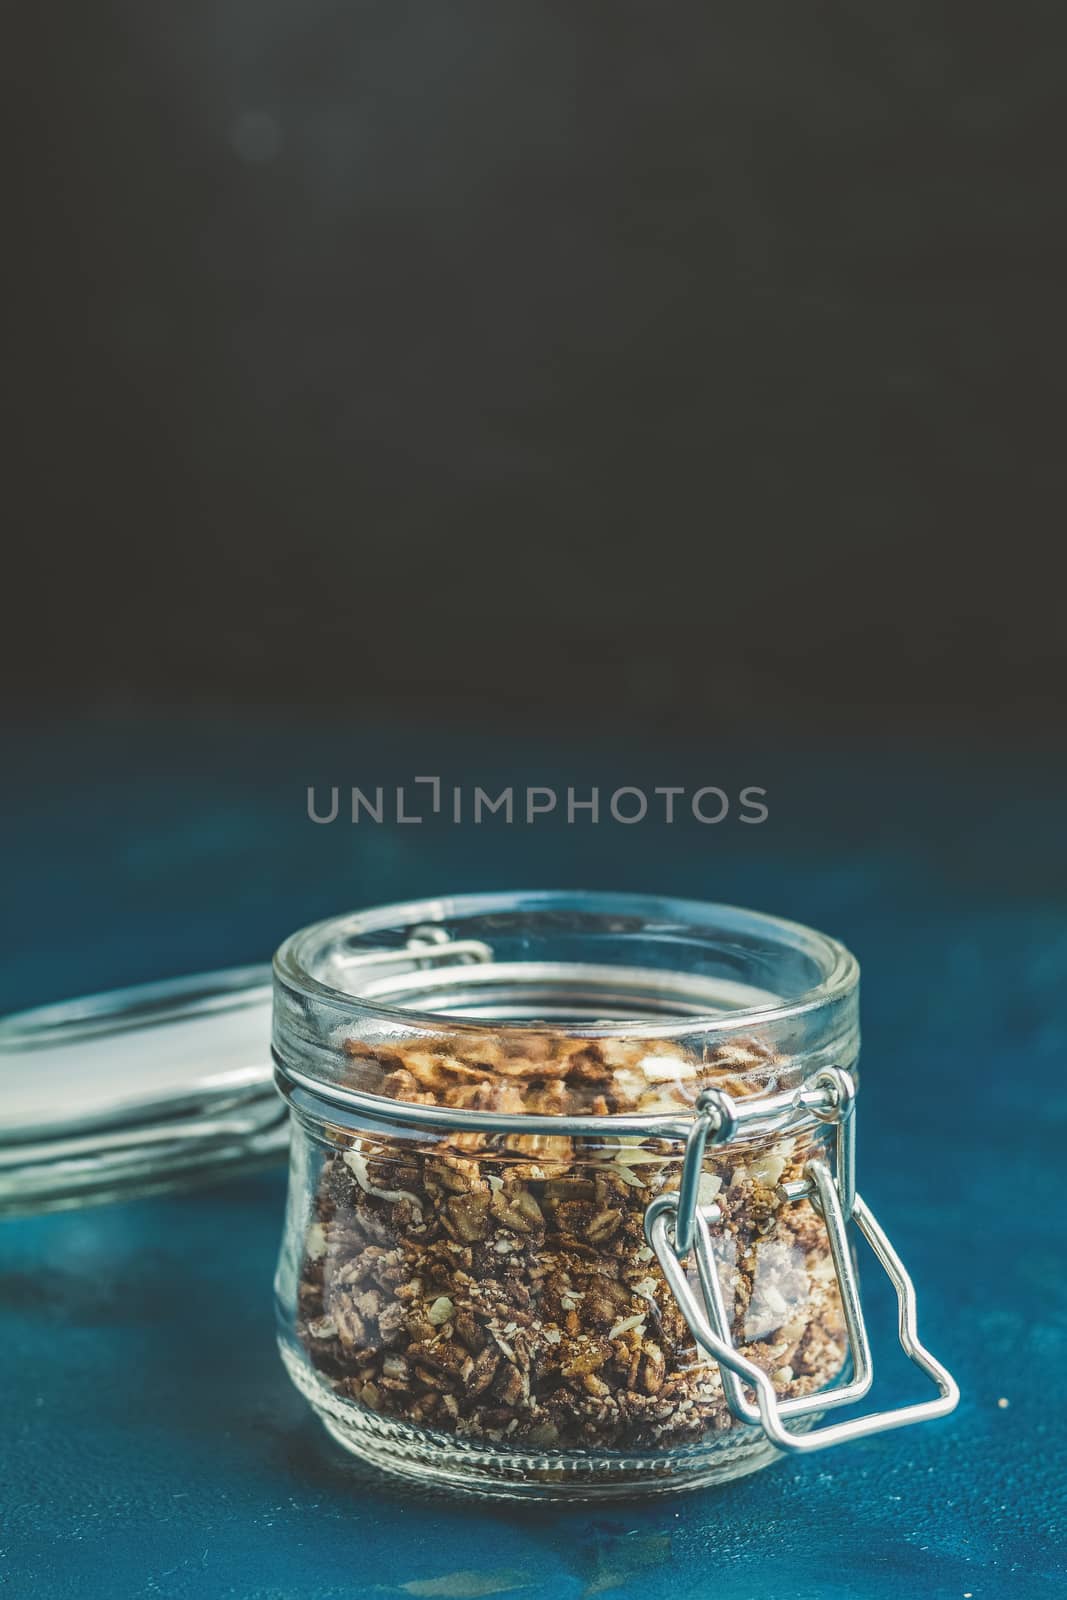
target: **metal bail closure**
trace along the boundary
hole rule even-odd
[[[954,1379],[918,1339],[914,1285],[890,1241],[854,1187],[854,1126],[855,1084],[843,1069],[825,1068],[808,1081],[791,1102],[791,1110],[803,1107],[836,1126],[835,1176],[819,1159],[807,1163],[804,1179],[781,1186],[780,1195],[786,1203],[809,1198],[824,1219],[843,1309],[854,1374],[849,1384],[790,1399],[779,1399],[769,1375],[742,1353],[733,1342],[714,1255],[711,1226],[723,1219],[719,1205],[699,1205],[699,1183],[707,1144],[725,1144],[759,1122],[767,1109],[756,1101],[737,1103],[721,1091],[707,1090],[697,1099],[697,1117],[688,1136],[678,1191],[658,1195],[645,1211],[645,1233],[698,1346],[719,1365],[727,1405],[738,1422],[761,1427],[771,1443],[782,1451],[803,1453],[949,1414],[958,1403],[959,1391]],[[794,1434],[785,1426],[786,1420],[809,1417],[862,1399],[871,1387],[874,1371],[847,1234],[848,1219],[853,1218],[896,1290],[899,1308],[898,1337],[907,1356],[937,1386],[938,1398]],[[691,1248],[695,1255],[701,1297],[694,1294],[684,1262]],[[755,1404],[747,1397],[746,1386],[754,1392]]]

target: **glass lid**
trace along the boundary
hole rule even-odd
[[[175,1187],[235,1166],[277,1160],[287,1147],[286,1113],[273,1088],[270,1052],[271,975],[267,967],[251,966],[135,987],[27,1011],[0,1020],[0,1212],[56,1208]]]

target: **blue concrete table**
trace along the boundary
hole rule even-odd
[[[336,910],[424,892],[557,883],[692,893],[794,915],[844,937],[864,962],[865,1075],[859,1125],[861,1186],[896,1240],[918,1283],[922,1335],[958,1376],[965,1397],[954,1418],[775,1467],[720,1490],[609,1508],[474,1507],[398,1493],[371,1478],[329,1441],[284,1377],[273,1342],[270,1284],[285,1192],[282,1171],[245,1176],[212,1188],[0,1223],[0,1586],[20,1600],[152,1596],[247,1600],[336,1600],[356,1594],[560,1600],[600,1594],[646,1600],[832,1600],[836,1597],[1048,1597],[1064,1592],[1067,1455],[1067,1079],[1067,924],[1062,771],[1037,751],[1007,761],[882,746],[839,754],[810,748],[629,751],[620,745],[509,747],[433,731],[362,730],[343,739],[322,728],[105,722],[55,733],[11,733],[5,746],[20,784],[18,814],[6,828],[8,903],[15,926],[0,971],[3,1010],[124,982],[262,958],[291,927]],[[395,782],[430,771],[468,782],[766,784],[772,815],[762,827],[317,827],[304,814],[307,782]],[[893,1348],[893,1298],[871,1268],[865,1274],[881,1400],[891,1405],[924,1391]]]

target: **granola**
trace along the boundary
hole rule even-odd
[[[679,1184],[679,1146],[663,1140],[612,1137],[577,1141],[552,1133],[548,1118],[569,1113],[601,1115],[689,1108],[702,1088],[717,1085],[740,1097],[775,1084],[783,1066],[758,1039],[734,1040],[694,1060],[662,1041],[581,1041],[523,1030],[470,1044],[466,1036],[388,1046],[346,1040],[354,1083],[395,1099],[457,1109],[543,1114],[547,1128],[536,1136],[457,1133],[422,1141],[371,1139],[333,1128],[304,1242],[297,1330],[312,1365],[339,1396],[381,1415],[471,1439],[549,1449],[668,1447],[738,1426],[726,1407],[718,1367],[702,1358],[643,1234],[643,1213],[652,1197]],[[782,1202],[778,1186],[799,1175],[822,1137],[819,1133],[708,1152],[699,1199],[723,1210],[715,1234],[720,1277],[736,1340],[768,1372],[782,1397],[811,1393],[839,1373],[847,1353],[843,1319],[825,1230],[810,1204]]]

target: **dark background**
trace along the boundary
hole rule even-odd
[[[706,5],[476,0],[92,0],[9,16],[4,95],[17,177],[8,198],[10,456],[4,692],[12,714],[280,702],[518,727],[619,720],[635,728],[796,727],[1060,736],[1067,634],[1054,554],[1063,516],[1059,317],[1063,288],[1064,14],[1035,0],[1010,9],[911,3]]]

